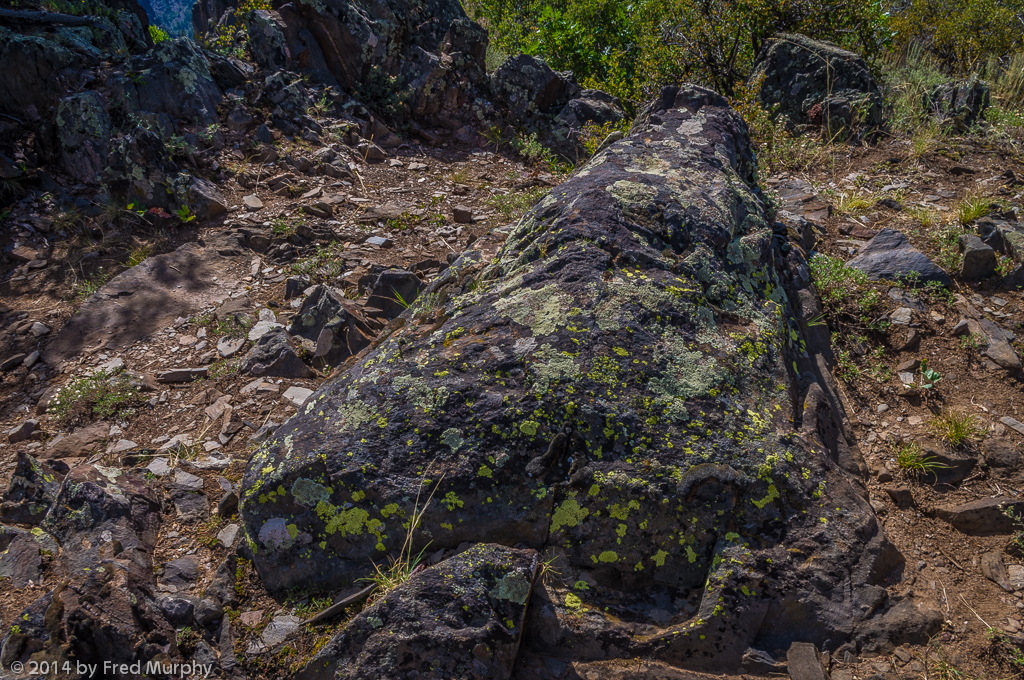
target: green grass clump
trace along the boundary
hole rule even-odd
[[[950,408],[945,410],[940,414],[931,419],[930,424],[933,431],[954,447],[960,447],[981,436],[983,432],[974,415],[960,409]]]
[[[991,200],[979,194],[971,194],[958,202],[954,210],[958,221],[965,226],[970,224],[979,219],[992,213],[994,207]]]
[[[512,191],[505,194],[495,195],[488,199],[488,205],[494,208],[507,220],[517,220],[550,191],[545,188],[537,187],[518,192]]]
[[[919,445],[915,443],[908,443],[899,445],[895,452],[896,461],[899,468],[915,476],[919,476],[930,473],[934,475],[937,471],[949,467],[944,464],[925,454]]]

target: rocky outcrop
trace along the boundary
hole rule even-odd
[[[775,230],[754,178],[754,160],[744,124],[724,98],[698,87],[665,88],[634,124],[634,134],[606,149],[530,211],[517,225],[494,261],[464,253],[347,372],[321,387],[252,457],[239,494],[246,540],[264,585],[278,593],[294,586],[340,588],[401,547],[418,497],[433,496],[413,537],[418,547],[431,541],[432,549],[487,542],[552,550],[570,592],[543,585],[527,627],[527,655],[564,661],[643,657],[690,669],[738,670],[749,648],[782,654],[794,639],[857,652],[858,630],[869,630],[871,616],[898,604],[885,593],[884,579],[903,562],[881,530],[854,476],[864,468],[856,448],[847,443],[841,407],[813,344],[804,347],[806,319],[798,321],[788,296],[807,287],[804,252]]]
[[[6,668],[16,661],[24,662],[37,653],[52,661],[75,660],[84,663],[128,664],[155,659],[180,659],[175,640],[175,632],[153,600],[155,586],[152,557],[160,521],[160,502],[143,480],[119,469],[83,464],[67,474],[55,504],[42,525],[60,544],[60,568],[67,577],[61,584],[29,606],[19,618],[19,625],[11,628],[4,637],[0,660]],[[129,678],[128,670],[106,674],[113,679]]]
[[[529,598],[541,564],[534,550],[518,550],[498,545],[479,544],[417,575],[364,610],[318,653],[297,676],[295,680],[354,680],[371,677],[394,677],[418,672],[443,677],[504,679],[510,677],[524,628]]]
[[[536,134],[542,143],[564,157],[576,162],[586,156],[579,136],[586,124],[601,125],[623,121],[626,116],[618,99],[598,90],[581,90],[571,72],[555,72],[542,60],[526,54],[508,58],[490,77],[491,90],[494,101],[507,119],[516,127],[528,133]]]
[[[764,107],[785,116],[795,124],[822,124],[831,136],[858,125],[877,126],[882,122],[882,97],[862,57],[830,43],[814,40],[798,34],[780,34],[768,42],[756,60],[748,83],[756,85],[759,100]]]
[[[931,92],[925,95],[923,104],[929,114],[941,121],[949,121],[957,131],[964,131],[981,121],[990,103],[990,91],[988,85],[975,77],[936,85]]]

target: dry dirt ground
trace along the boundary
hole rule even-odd
[[[981,555],[1001,551],[1009,568],[1024,563],[1010,535],[978,536],[962,534],[937,515],[937,509],[985,497],[1018,498],[1024,485],[1023,435],[1000,422],[1002,416],[1024,420],[1020,375],[996,367],[952,331],[969,305],[1024,339],[1021,293],[986,282],[966,284],[956,279],[950,295],[920,293],[912,325],[862,331],[824,319],[836,331],[847,411],[869,470],[867,488],[885,530],[907,559],[904,579],[892,589],[925,598],[947,617],[944,629],[929,646],[897,649],[890,657],[826,659],[833,680],[860,678],[1010,678],[1024,673],[1024,659],[1013,642],[1024,627],[1024,581],[1009,593],[980,572]],[[18,244],[25,256],[0,265],[0,359],[42,349],[103,277],[124,269],[131,257],[171,251],[185,242],[212,242],[218,233],[237,227],[265,227],[286,236],[299,223],[331,229],[338,243],[340,264],[333,284],[357,294],[354,283],[375,264],[409,267],[465,250],[468,243],[513,220],[516,212],[558,180],[547,171],[489,151],[403,145],[378,164],[355,161],[357,176],[351,183],[323,176],[299,176],[290,195],[275,195],[264,182],[284,170],[251,162],[225,151],[216,159],[225,177],[220,186],[233,210],[213,223],[172,226],[171,220],[120,215],[90,229],[40,199],[11,214],[0,245]],[[118,358],[128,370],[154,375],[165,369],[209,365],[212,377],[189,383],[147,384],[133,413],[109,417],[96,436],[60,459],[69,466],[87,458],[125,466],[148,457],[128,459],[111,449],[122,439],[174,461],[200,478],[212,511],[206,520],[181,521],[173,504],[166,507],[155,564],[192,554],[200,561],[199,593],[228,551],[215,537],[232,519],[217,516],[217,502],[241,480],[254,432],[267,423],[281,423],[296,411],[283,394],[291,386],[314,388],[326,378],[257,380],[237,374],[237,363],[216,357],[217,336],[238,331],[216,318],[214,304],[146,333],[128,348],[86,348],[62,366],[20,364],[0,374],[0,429],[9,430],[28,417],[38,418],[46,440],[0,446],[0,486],[6,486],[19,446],[37,455],[72,425],[36,409],[48,390]],[[935,261],[943,261],[942,242],[933,237],[965,198],[977,194],[1020,206],[1024,160],[1011,146],[988,146],[976,140],[952,139],[918,156],[906,141],[886,141],[874,146],[835,147],[810,168],[766,179],[769,190],[798,178],[807,181],[831,213],[821,215],[817,250],[845,260],[879,228],[897,228]],[[284,678],[342,625],[344,617],[299,634],[273,654],[245,654],[275,614],[306,616],[329,604],[328,594],[295,593],[283,601],[269,598],[244,560],[235,575],[242,604],[230,613],[236,633],[235,652],[249,678]],[[954,458],[979,457],[979,462],[959,485],[937,484],[933,476],[902,470],[894,458],[898,445],[926,437],[949,449],[933,431],[932,418],[950,407],[976,416],[978,431],[960,450],[944,450]],[[285,296],[285,280],[308,256],[308,250],[287,263],[247,255],[225,256],[222,269],[234,296],[247,299],[252,319],[263,309],[285,317],[294,311]],[[8,622],[61,577],[50,572],[44,582],[0,592],[0,621]],[[906,392],[897,367],[921,359],[942,376],[933,389]],[[225,394],[242,428],[222,445],[216,402]],[[985,463],[996,438],[1016,456],[1017,467],[997,469]],[[301,214],[300,207],[326,196],[336,197],[330,220]],[[153,452],[174,435],[189,435],[195,445],[163,453]],[[890,297],[890,285],[873,284],[883,298],[882,316],[905,304]],[[613,664],[594,677],[630,677],[632,665]],[[212,453],[230,461],[221,470],[195,467]],[[19,228],[34,216],[53,221],[48,231]],[[242,198],[255,193],[265,204],[258,212],[245,209]],[[472,210],[472,224],[455,223],[455,206]],[[393,243],[385,248],[365,243],[369,236],[384,236]],[[500,232],[480,242],[492,250],[500,241]],[[42,322],[49,331],[36,337],[31,322]],[[894,198],[900,210],[877,203],[884,198]],[[50,240],[59,228],[71,238]]]

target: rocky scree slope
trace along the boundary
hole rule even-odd
[[[605,150],[542,201],[513,229],[495,261],[479,263],[469,251],[424,292],[400,326],[339,378],[323,386],[251,459],[241,490],[241,513],[249,546],[263,582],[274,592],[300,585],[339,587],[400,547],[418,495],[434,494],[415,539],[436,548],[486,542],[553,550],[562,569],[592,586],[574,599],[549,593],[549,603],[531,622],[545,655],[590,659],[653,657],[686,669],[737,670],[750,646],[778,653],[796,639],[855,651],[886,603],[885,578],[897,573],[903,560],[881,533],[859,482],[841,469],[860,470],[859,453],[845,441],[828,378],[820,376],[786,290],[808,286],[802,250],[773,232],[773,221],[753,180],[754,164],[744,123],[722,97],[688,85],[666,89],[638,120],[629,137]],[[912,616],[900,636],[926,636],[937,620]]]

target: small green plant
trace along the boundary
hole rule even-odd
[[[235,577],[234,589],[236,593],[240,598],[244,598],[246,594],[246,590],[245,586],[247,578],[248,569],[251,567],[251,563],[247,560],[243,558],[238,558],[237,563]]]
[[[80,302],[83,302],[94,294],[113,277],[113,272],[105,271],[101,266],[94,273],[79,280],[74,286],[74,293]]]
[[[898,467],[916,477],[929,473],[934,474],[948,466],[931,457],[926,455],[918,444],[912,442],[899,445],[894,452]]]
[[[1003,659],[1016,669],[1020,670],[1024,670],[1024,654],[1010,636],[1003,631],[993,627],[989,627],[986,631],[986,638],[989,642],[992,650],[999,658]]]
[[[208,144],[212,143],[215,137],[220,131],[220,124],[214,123],[201,130],[198,134],[199,139]]]
[[[1014,260],[1010,257],[1003,255],[999,255],[996,268],[996,272],[1000,277],[1004,277],[1010,274],[1013,270],[1015,266]]]
[[[195,631],[189,626],[185,626],[177,631],[176,638],[176,644],[181,651],[188,654],[195,650],[198,642],[202,640],[202,633]]]
[[[276,236],[286,237],[296,232],[296,226],[292,223],[280,217],[272,221],[271,229],[272,233]]]
[[[196,215],[192,213],[190,207],[186,205],[181,205],[175,212],[178,218],[184,223],[192,222],[196,219]]]
[[[993,205],[991,199],[985,197],[978,193],[972,193],[957,203],[954,209],[954,213],[960,224],[965,226],[970,224],[977,220],[990,214],[993,210]]]
[[[925,283],[922,290],[929,299],[935,301],[942,301],[948,304],[954,303],[954,296],[951,290],[940,282],[932,280]],[[917,272],[912,273],[917,274]]]
[[[961,337],[960,342],[961,347],[965,350],[972,353],[976,353],[988,345],[988,338],[983,334],[973,332]]]
[[[217,379],[237,375],[240,367],[239,360],[235,359],[220,359],[209,365],[207,374],[210,379]]]
[[[48,412],[61,423],[68,425],[95,418],[104,419],[116,416],[124,417],[130,414],[141,401],[138,387],[132,384],[131,378],[123,372],[111,373],[101,370],[91,375],[72,380],[61,388],[48,405]]]
[[[518,192],[512,191],[507,193],[494,195],[486,202],[507,220],[515,220],[519,218],[548,193],[549,189],[538,187]]]
[[[883,347],[877,347],[869,353],[870,361],[866,372],[877,382],[881,384],[888,383],[891,379],[893,374],[892,370],[884,360],[885,356],[885,351]]]
[[[390,218],[385,221],[386,227],[397,230],[402,231],[410,228],[417,218],[407,211],[402,213],[396,218]]]
[[[331,103],[326,92],[318,99],[318,100],[307,108],[307,114],[318,119],[325,117],[329,111],[331,106]]]
[[[536,132],[526,136],[520,132],[513,144],[516,151],[529,163],[535,165],[544,165],[552,172],[559,175],[569,174],[573,168],[573,164],[557,156],[540,142]]]
[[[1011,545],[1016,553],[1020,554],[1024,554],[1024,515],[1015,511],[1012,507],[1008,506],[1003,509],[1003,514],[1013,522],[1014,532],[1011,538]]]
[[[857,195],[851,192],[849,193],[840,193],[833,198],[833,206],[838,213],[851,215],[856,214],[861,214],[869,209],[874,205],[874,201],[869,198]]]
[[[136,241],[129,252],[126,264],[129,268],[140,264],[152,255],[153,249],[152,245],[141,241]]]
[[[333,604],[333,600],[329,597],[318,597],[312,596],[304,601],[293,605],[293,614],[299,617],[306,618],[325,609]]]
[[[952,408],[948,408],[940,414],[931,419],[929,424],[933,431],[948,442],[952,447],[960,447],[979,437],[983,432],[974,416],[963,410]]]
[[[165,147],[172,158],[176,158],[187,157],[193,155],[195,150],[189,142],[181,135],[172,135],[169,139],[165,140]]]
[[[169,34],[160,27],[150,24],[148,28],[151,39],[154,44],[169,40]]]
[[[926,359],[921,361],[920,371],[922,380],[920,385],[922,389],[929,390],[933,388],[942,378],[941,373],[936,370],[929,367]]]
[[[631,122],[627,118],[620,121],[610,121],[600,125],[590,122],[586,123],[583,127],[580,133],[580,139],[588,157],[592,157],[597,151],[605,140],[614,132],[620,132],[624,135],[628,133]]]
[[[936,262],[946,271],[955,272],[959,270],[962,258],[959,246],[959,237],[965,232],[959,224],[951,223],[944,227],[933,230],[928,236],[939,252]]]
[[[318,245],[314,254],[299,261],[292,265],[292,273],[309,276],[316,282],[325,282],[335,280],[344,270],[344,248],[340,242],[334,241],[324,245]]]
[[[855,380],[860,377],[860,369],[854,361],[851,352],[845,349],[838,349],[836,353],[836,364],[835,375],[841,380],[847,383],[851,383]]]

